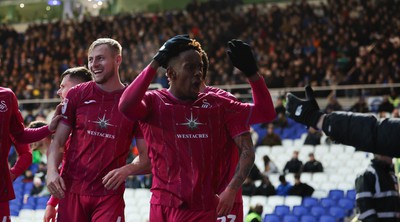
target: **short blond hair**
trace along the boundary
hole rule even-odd
[[[106,45],[117,55],[122,55],[122,47],[119,42],[113,39],[109,38],[100,38],[96,40],[95,40],[90,46],[88,50],[89,55],[93,49],[98,46],[101,45],[105,44]]]

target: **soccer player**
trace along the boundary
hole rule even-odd
[[[63,72],[61,76],[61,81],[59,89],[56,94],[61,98],[62,102],[66,96],[69,89],[78,84],[85,82],[91,81],[93,80],[92,76],[90,72],[87,68],[83,67],[73,67],[75,68],[70,68]],[[55,222],[56,214],[57,212],[56,207],[58,204],[59,200],[55,197],[51,196],[47,204],[45,213],[44,218],[44,222]],[[66,149],[68,145],[69,142],[67,140],[67,144],[65,148]],[[65,150],[64,151],[65,154]]]
[[[133,135],[137,128],[137,124],[126,119],[118,110],[118,105],[121,95],[126,87],[121,83],[118,70],[122,60],[122,47],[117,41],[107,38],[100,38],[92,43],[88,51],[88,66],[95,80],[83,83],[71,88],[63,102],[62,112],[64,117],[58,127],[48,153],[47,187],[53,196],[60,199],[58,211],[57,221],[61,222],[68,221],[124,221],[124,202],[123,198],[124,186],[122,183],[116,190],[107,190],[102,183],[102,178],[110,171],[125,165]],[[57,171],[64,153],[60,150],[70,136],[70,141],[66,154],[62,174]],[[138,146],[142,145],[142,139],[137,141]]]
[[[252,86],[255,104],[246,104],[232,101],[213,93],[200,93],[203,67],[201,46],[198,42],[185,36],[180,35],[170,39],[162,46],[151,62],[124,92],[119,105],[121,112],[132,120],[140,120],[145,139],[148,145],[148,150],[152,168],[153,180],[150,214],[150,221],[216,221],[218,215],[228,215],[231,206],[219,205],[219,200],[230,199],[232,203],[239,189],[254,163],[254,154],[253,145],[237,138],[242,132],[236,125],[248,125],[253,122],[269,122],[275,117],[275,113],[271,97],[262,77],[257,74],[257,67],[249,46],[238,40],[234,40],[229,43],[229,49],[228,53],[234,65],[246,74]],[[220,161],[224,156],[224,145],[226,141],[226,128],[241,150],[240,158],[237,170],[227,187],[217,198],[220,172]],[[167,69],[167,75],[170,80],[170,89],[146,91],[160,65]]]
[[[51,134],[56,129],[58,121],[62,117],[59,115],[60,106],[57,107],[58,112],[56,112],[50,125],[35,129],[25,129],[22,116],[18,109],[17,99],[14,93],[8,88],[0,87],[0,148],[0,181],[2,181],[0,184],[0,221],[10,221],[9,200],[15,199],[15,196],[12,185],[12,181],[19,175],[28,168],[32,160],[32,154],[29,150],[29,146],[24,144],[38,141]],[[16,149],[19,155],[16,165],[10,170],[7,159],[12,143],[16,144]]]
[[[227,139],[224,152],[226,157],[232,157],[230,158],[222,158],[220,170],[221,168],[220,184],[218,188],[218,192],[219,194],[223,192],[233,177],[235,173],[237,164],[239,161],[239,148],[236,146],[234,141],[227,131]],[[202,82],[200,88],[200,92],[206,93],[213,92],[223,97],[230,99],[234,101],[238,101],[236,97],[235,97],[230,93],[218,88],[206,85],[205,81],[206,81],[209,63],[208,57],[205,51],[203,51],[202,54],[203,69],[202,78]],[[234,201],[231,211],[226,215],[218,217],[217,221],[223,222],[224,221],[229,221],[242,222],[244,217],[243,211],[242,188],[240,187],[237,192]],[[240,139],[244,141],[248,144],[252,144],[250,132],[250,126],[240,125],[236,127],[242,127],[243,134],[239,135]],[[231,200],[224,200],[220,199],[220,205],[225,205],[224,201],[233,201]],[[227,205],[231,206],[233,202],[228,202]]]

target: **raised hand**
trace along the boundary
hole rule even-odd
[[[157,54],[152,58],[159,63],[159,65],[163,67],[163,68],[167,68],[169,59],[176,56],[181,52],[181,46],[184,45],[189,45],[192,41],[193,40],[189,38],[189,35],[177,35],[166,41],[163,45],[159,50]]]
[[[301,99],[290,93],[287,94],[286,112],[288,116],[297,122],[316,128],[318,122],[320,118],[324,113],[321,112],[319,106],[316,101],[314,97],[314,92],[310,86],[305,86],[306,99]]]
[[[234,40],[229,41],[228,44],[228,48],[227,53],[233,65],[234,66],[240,70],[248,77],[255,75],[258,71],[258,67],[250,45],[247,44],[240,40],[232,39]]]

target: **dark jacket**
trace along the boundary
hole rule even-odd
[[[396,222],[400,221],[400,199],[398,190],[396,190],[397,184],[397,180],[390,165],[382,161],[373,159],[372,162],[364,173],[358,176],[355,183],[357,195],[356,197],[357,205],[360,211],[358,219],[364,222]]]
[[[322,128],[326,135],[330,137],[335,141],[343,144],[353,146],[358,150],[394,157],[400,157],[400,118],[392,118],[381,120],[377,120],[372,114],[363,114],[348,112],[334,112],[326,115]]]

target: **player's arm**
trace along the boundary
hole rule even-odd
[[[234,138],[235,143],[239,150],[239,161],[237,165],[235,173],[233,177],[224,191],[220,195],[220,202],[217,208],[217,212],[219,216],[227,215],[231,210],[234,203],[235,198],[237,191],[241,188],[243,183],[253,167],[255,158],[255,154],[250,132],[245,133],[240,135]]]
[[[242,71],[247,78],[252,88],[253,103],[254,101],[252,114],[250,115],[249,124],[264,122],[269,122],[273,120],[276,116],[275,109],[273,103],[272,98],[263,78],[258,73],[258,67],[250,46],[240,40],[232,40],[228,42],[228,48],[227,53],[233,65],[237,68]]]
[[[14,140],[14,146],[16,151],[18,155],[18,158],[15,164],[10,170],[11,175],[11,179],[13,180],[19,176],[31,165],[32,161],[32,153],[30,149],[28,144],[22,144],[15,142],[15,140],[13,139],[11,140]]]
[[[52,133],[56,129],[58,122],[61,118],[60,113],[61,107],[59,104],[57,107],[56,112],[53,117],[52,121],[49,126],[44,126],[39,128],[31,129],[25,129],[23,123],[23,119],[21,114],[18,109],[18,105],[17,100],[14,93],[10,92],[11,98],[11,106],[12,112],[10,122],[10,132],[13,138],[19,143],[30,143],[38,141],[46,137]]]
[[[71,127],[68,125],[63,123],[58,125],[54,138],[49,147],[47,155],[48,159],[47,168],[47,186],[51,194],[55,197],[60,199],[64,197],[65,185],[63,180],[59,174],[58,168],[62,160],[63,154],[63,149],[68,138],[70,133]]]
[[[400,157],[400,151],[399,147],[400,141],[399,133],[400,129],[400,119],[396,118],[388,118],[383,120],[379,120],[371,114],[367,114],[337,111],[329,114],[322,113],[314,97],[313,91],[311,86],[305,87],[306,99],[301,99],[290,93],[287,96],[286,110],[289,117],[302,124],[323,130],[325,134],[335,141],[343,144],[353,146],[358,150],[394,157]]]
[[[138,175],[147,174],[151,173],[151,165],[150,160],[148,156],[148,149],[146,143],[144,139],[137,139],[136,142],[139,154],[134,159],[131,163],[119,168],[110,171],[107,175],[103,177],[103,183],[106,189],[111,189],[116,190],[126,179],[130,175]]]
[[[177,46],[183,43],[190,43],[192,40],[188,36],[178,35],[168,40],[164,44],[153,58],[151,62],[139,75],[126,89],[121,97],[119,104],[119,110],[124,116],[132,121],[140,120],[145,118],[148,112],[148,108],[147,105],[143,99],[146,92],[152,80],[156,74],[157,69],[161,66],[167,68],[169,59],[177,55]]]
[[[56,221],[56,217],[57,211],[56,206],[58,205],[59,201],[58,199],[53,196],[52,195],[47,203],[47,205],[45,211],[43,222],[54,222]]]
[[[151,82],[154,77],[159,66],[157,61],[153,60],[138,76],[127,88],[122,95],[118,107],[120,112],[127,118],[132,121],[139,120],[145,118],[146,114],[148,113],[148,109],[145,102],[143,98]]]

